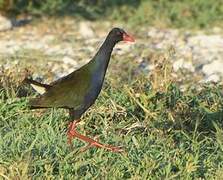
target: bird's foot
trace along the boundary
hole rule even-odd
[[[121,147],[116,147],[114,146],[101,144],[101,143],[97,141],[86,136],[82,135],[76,131],[76,129],[77,123],[81,120],[76,120],[78,121],[75,121],[69,124],[68,129],[68,134],[67,132],[68,138],[68,144],[71,145],[72,143],[72,139],[75,137],[85,142],[90,143],[86,146],[84,147],[79,151],[83,152],[92,147],[103,148],[113,152],[123,152],[123,148],[122,150]]]
[[[116,152],[124,152],[124,150],[120,147],[113,146],[109,145],[102,144],[97,141],[96,141],[92,143],[90,143],[86,146],[84,147],[79,151],[83,152],[92,147],[103,148],[109,151]]]

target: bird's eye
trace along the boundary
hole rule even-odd
[[[121,32],[116,32],[116,35],[121,35]]]

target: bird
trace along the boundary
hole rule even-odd
[[[81,121],[81,117],[94,103],[101,91],[107,69],[113,49],[116,44],[121,41],[128,42],[134,42],[135,40],[132,36],[128,34],[122,29],[118,27],[111,29],[101,46],[93,58],[89,62],[78,69],[63,77],[49,84],[43,84],[34,80],[29,77],[25,77],[24,82],[32,86],[39,94],[38,96],[29,100],[28,105],[30,109],[47,108],[64,108],[69,110],[70,121],[68,127],[67,136],[68,140],[68,144],[72,144],[73,138],[77,138],[89,144],[82,149],[84,150],[92,147],[103,148],[109,151],[116,152],[123,152],[122,148],[110,145],[103,144],[89,137],[85,136],[81,134],[76,130],[77,124]]]

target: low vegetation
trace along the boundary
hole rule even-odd
[[[84,153],[79,153],[79,148],[85,144],[77,140],[73,140],[73,148],[67,145],[66,133],[68,122],[68,115],[64,110],[52,109],[30,111],[27,107],[27,94],[34,95],[33,91],[25,85],[21,85],[18,76],[21,72],[4,71],[1,75],[0,106],[0,176],[6,179],[53,178],[76,179],[84,178],[89,179],[129,179],[208,179],[223,179],[222,167],[223,157],[223,129],[222,124],[223,110],[223,101],[222,86],[213,84],[195,85],[183,90],[179,83],[171,76],[172,69],[167,57],[158,55],[155,59],[156,66],[149,76],[135,71],[136,67],[126,63],[124,59],[115,60],[111,65],[102,93],[96,103],[84,116],[79,126],[79,132],[97,138],[103,142],[123,146],[125,152],[120,154],[109,152],[103,149],[92,148]],[[126,71],[117,71],[116,66],[121,66]]]
[[[0,9],[8,14],[19,14],[23,13],[28,14],[32,14],[37,17],[42,16],[62,16],[73,16],[83,18],[90,20],[105,20],[105,16],[107,20],[126,22],[126,21],[134,27],[138,25],[154,25],[160,27],[192,28],[209,28],[215,26],[222,26],[223,16],[223,4],[221,0],[211,0],[207,1],[193,0],[172,1],[174,0],[143,0],[139,1],[133,0],[106,0],[102,1],[96,0],[92,1],[84,0],[45,0],[46,1],[26,0],[0,0]]]

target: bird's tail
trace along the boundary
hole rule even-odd
[[[45,107],[45,106],[41,104],[41,102],[40,98],[36,97],[38,98],[33,98],[29,100],[29,108],[32,109],[49,108],[47,107]]]

